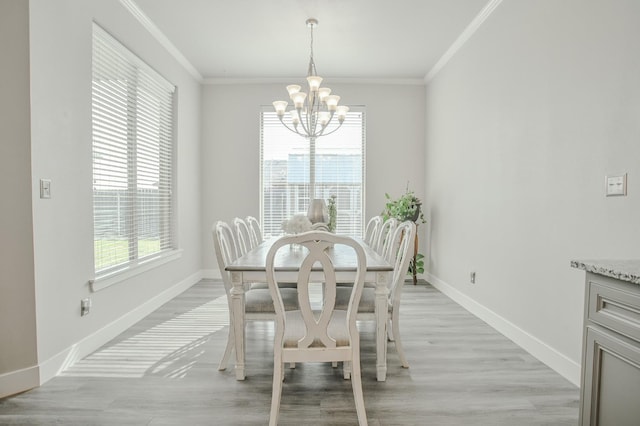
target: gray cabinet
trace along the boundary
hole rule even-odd
[[[640,426],[640,285],[594,273],[588,272],[586,280],[585,327],[583,342],[582,384],[581,388],[580,425],[619,426]]]

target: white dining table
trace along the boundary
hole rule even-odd
[[[230,272],[233,287],[231,291],[234,339],[236,359],[235,372],[237,380],[244,380],[246,376],[245,371],[245,336],[244,301],[245,283],[266,282],[266,259],[267,253],[276,238],[267,240],[234,261],[224,269]],[[376,299],[375,309],[376,321],[376,359],[377,381],[386,381],[387,367],[386,363],[388,302],[388,290],[387,285],[390,273],[393,269],[392,265],[383,258],[374,250],[361,240],[357,240],[363,246],[366,256],[366,264],[365,283],[374,283]],[[275,260],[275,270],[278,282],[297,282],[297,274],[304,255],[302,248],[279,250]],[[330,255],[333,260],[337,281],[346,283],[355,281],[356,271],[356,259],[354,251],[343,245],[337,245],[330,249]],[[311,281],[323,282],[322,272],[318,268],[317,275],[311,274]]]

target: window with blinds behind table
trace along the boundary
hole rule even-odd
[[[280,123],[275,112],[262,111],[261,118],[260,161],[261,165],[261,220],[264,236],[282,235],[282,222],[295,214],[306,214],[309,203],[310,192],[310,141],[288,130]],[[365,138],[365,111],[354,108],[348,114],[342,127],[333,134],[317,138],[315,142],[315,197],[327,200],[334,194],[337,200],[337,233],[353,236],[362,236],[363,226]]]
[[[174,248],[173,203],[172,189],[173,175],[173,99],[175,88],[161,76],[95,23],[93,29],[92,102],[94,238],[95,273],[97,277],[128,268]]]

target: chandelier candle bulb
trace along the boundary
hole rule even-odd
[[[338,117],[338,118],[341,122],[344,121],[349,110],[349,107],[347,106],[338,106],[336,109],[336,113]]]
[[[287,85],[286,88],[291,98],[293,99],[293,95],[301,90],[301,86],[297,85]]]
[[[307,95],[306,93],[302,92],[298,92],[293,95],[292,94],[292,99],[296,108],[301,108],[304,106],[304,102]]]
[[[286,108],[288,104],[288,102],[284,101],[276,101],[272,103],[276,111],[278,116],[283,116],[286,110]]]
[[[327,96],[330,95],[331,91],[331,89],[326,87],[321,87],[323,88],[319,88],[318,93],[319,98],[321,102],[324,102]]]
[[[329,121],[330,120],[330,116],[328,112],[325,111],[323,112],[318,113],[318,121],[319,121],[321,125],[325,126]]]
[[[314,92],[318,90],[322,81],[322,77],[316,76],[308,76],[307,79],[309,85],[310,91]]]
[[[329,111],[335,111],[337,107],[337,105],[340,99],[340,96],[334,95],[330,95],[325,98],[325,99],[326,104]]]

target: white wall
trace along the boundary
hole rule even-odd
[[[31,206],[31,163],[29,93],[29,18],[28,1],[0,1],[0,55],[2,62],[0,70],[0,185],[3,201],[0,210],[0,297],[0,397],[12,393],[16,387],[27,388],[38,385],[36,342],[35,299],[33,261],[33,240]]]
[[[285,87],[287,83],[280,84],[249,84],[207,85],[203,88],[202,111],[203,122],[202,133],[202,160],[203,182],[202,229],[206,231],[203,241],[203,264],[209,275],[215,275],[217,269],[210,230],[216,220],[231,221],[235,216],[259,215],[259,116],[262,105],[270,106],[272,101],[285,98],[287,94]],[[403,193],[408,182],[419,197],[424,195],[424,88],[419,85],[365,84],[331,84],[330,78],[326,78],[326,84],[341,96],[341,103],[348,105],[364,105],[366,109],[366,193],[365,218],[379,214],[384,206],[386,192],[397,197]]]
[[[31,119],[33,230],[38,343],[38,359],[43,380],[48,379],[68,362],[85,355],[166,299],[170,295],[196,282],[200,277],[200,177],[199,173],[200,85],[151,36],[117,0],[30,0],[31,71]],[[92,19],[97,22],[166,78],[177,86],[177,181],[179,246],[185,250],[181,258],[95,293],[90,292],[88,281],[93,275],[92,163],[91,142],[91,81]],[[52,180],[51,199],[39,199],[38,182],[41,177]],[[93,302],[92,314],[80,318],[80,299],[91,296]]]
[[[593,258],[640,258],[640,119],[640,51],[636,45],[640,37],[640,2],[630,0],[600,1],[503,1],[470,41],[427,86],[426,115],[426,209],[431,223],[428,269],[435,283],[577,384],[579,380],[583,312],[584,272],[569,268],[570,259]],[[628,172],[629,196],[604,198],[604,178],[606,174]],[[477,271],[477,284],[469,284],[469,271]]]

